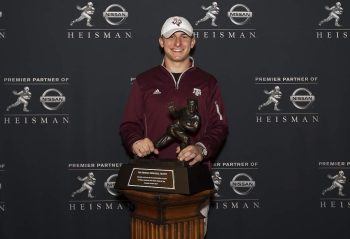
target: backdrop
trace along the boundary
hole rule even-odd
[[[215,5],[209,1],[127,1],[93,0],[93,10],[87,1],[74,0],[26,1],[2,0],[0,4],[0,71],[1,87],[0,110],[2,114],[0,164],[0,239],[20,238],[55,239],[129,238],[130,220],[127,202],[118,197],[113,188],[113,182],[122,163],[129,161],[117,130],[133,79],[141,72],[161,63],[162,57],[157,43],[162,24],[169,16],[180,15],[185,17],[194,25],[197,46],[193,56],[196,65],[216,76],[221,88],[229,121],[230,132],[225,145],[213,168],[217,190],[211,206],[207,239],[244,238],[300,238],[310,234],[312,238],[348,238],[350,200],[349,119],[349,48],[350,4],[344,1],[339,5],[333,0],[303,1],[293,0],[243,1],[217,1],[216,10],[206,8]],[[80,180],[92,172],[97,184],[88,187]]]

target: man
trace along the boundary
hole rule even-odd
[[[319,26],[320,26],[324,23],[331,21],[333,19],[335,19],[335,26],[340,27],[342,26],[339,23],[340,18],[339,15],[341,15],[343,13],[343,9],[340,2],[337,2],[335,6],[333,6],[330,8],[327,6],[325,6],[325,9],[329,11],[330,11],[329,16],[325,19],[319,22]]]
[[[195,66],[194,61],[190,56],[190,52],[194,48],[196,41],[193,35],[193,29],[191,25],[184,17],[169,17],[163,25],[159,39],[159,43],[164,52],[163,63],[137,76],[133,84],[120,127],[121,137],[127,149],[133,154],[139,157],[153,156],[160,159],[177,159],[181,161],[188,161],[190,165],[202,162],[210,166],[211,161],[221,148],[228,132],[227,119],[217,81],[213,76]],[[187,99],[194,98],[198,101],[197,109],[201,118],[199,130],[190,137],[190,145],[181,150],[178,142],[173,143],[162,149],[158,149],[154,146],[154,142],[162,137],[172,122],[168,109],[168,104],[172,103],[176,108],[181,108],[187,105]],[[203,215],[208,215],[209,203],[202,210]]]
[[[190,161],[191,165],[203,161],[210,164],[210,159],[217,154],[223,143],[228,132],[227,120],[220,91],[216,79],[211,75],[194,65],[194,61],[190,56],[190,51],[194,48],[196,41],[193,35],[193,29],[190,23],[184,17],[172,17],[167,19],[162,28],[159,40],[160,47],[164,50],[164,59],[162,65],[153,68],[139,75],[134,82],[126,107],[120,128],[121,136],[128,150],[139,157],[143,157],[153,154],[159,158],[177,158],[182,161]],[[154,142],[162,136],[172,121],[168,111],[168,105],[171,101],[179,108],[187,105],[187,99],[196,97],[198,101],[198,110],[201,117],[201,126],[198,132],[191,137],[191,145],[180,151],[180,147],[175,143],[161,150],[161,151],[154,147]]]

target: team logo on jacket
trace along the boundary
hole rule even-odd
[[[193,94],[197,96],[197,97],[201,95],[202,91],[201,93],[201,89],[195,88],[193,88]]]

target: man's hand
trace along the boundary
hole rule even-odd
[[[189,162],[189,165],[193,165],[203,160],[203,155],[202,157],[201,151],[197,145],[190,145],[180,151],[180,147],[177,147],[176,152],[177,154],[178,152],[178,159],[181,161],[188,161],[192,160],[193,161]]]
[[[156,154],[160,154],[159,153],[158,149],[155,148],[153,143],[149,138],[145,138],[135,142],[132,146],[132,149],[133,153],[139,157],[144,157],[152,153]]]

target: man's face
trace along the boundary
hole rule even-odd
[[[170,38],[161,37],[159,38],[159,42],[160,46],[164,49],[165,57],[168,60],[174,62],[183,62],[188,59],[191,50],[194,46],[195,44],[195,40],[194,38],[189,36],[183,32],[176,32],[169,37]]]

